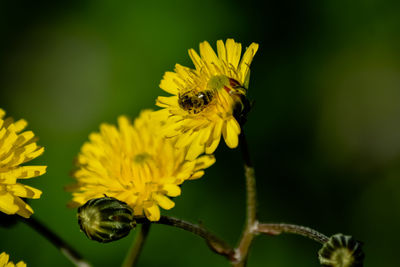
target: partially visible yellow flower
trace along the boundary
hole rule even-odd
[[[26,267],[26,264],[22,261],[21,261],[16,264],[12,263],[14,262],[9,262],[9,255],[4,252],[3,251],[0,255],[0,267]]]
[[[255,54],[258,49],[258,44],[252,43],[246,50],[241,59],[242,48],[240,43],[236,43],[233,39],[227,39],[225,45],[222,40],[217,41],[217,56],[207,41],[200,43],[200,57],[193,49],[189,49],[189,55],[195,66],[195,70],[178,64],[175,65],[175,72],[166,72],[160,84],[161,89],[173,95],[169,97],[158,97],[156,104],[164,109],[157,111],[161,116],[169,116],[168,126],[164,131],[165,135],[169,137],[177,136],[177,147],[188,147],[187,159],[193,159],[202,153],[212,154],[218,146],[222,134],[228,147],[233,148],[238,147],[238,136],[242,130],[235,116],[235,110],[242,108],[242,99],[246,97],[250,73],[250,65]]]
[[[44,152],[44,148],[37,145],[36,142],[37,139],[32,131],[23,131],[27,125],[26,121],[22,119],[15,122],[11,117],[4,118],[5,112],[0,108],[0,211],[10,215],[17,214],[26,218],[33,214],[33,209],[20,198],[31,198],[35,199],[40,198],[41,191],[32,187],[18,183],[16,179],[26,179],[42,175],[46,172],[46,166],[19,166],[39,156]]]
[[[204,156],[191,160],[185,160],[186,150],[175,148],[172,140],[158,134],[162,128],[163,121],[154,119],[152,111],[147,110],[142,112],[132,125],[126,116],[118,117],[118,128],[112,125],[104,124],[100,125],[100,133],[92,133],[89,137],[90,141],[83,145],[77,159],[77,169],[73,175],[79,182],[71,188],[73,192],[72,207],[84,204],[91,199],[107,196],[113,197],[126,203],[132,207],[135,215],[145,215],[150,221],[157,221],[160,217],[160,207],[167,210],[173,208],[175,204],[169,197],[175,197],[181,194],[180,186],[184,181],[199,178],[204,174],[203,170],[213,164],[215,160],[213,156]]]

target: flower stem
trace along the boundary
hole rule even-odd
[[[237,252],[235,256],[236,260],[232,262],[233,266],[239,267],[241,266],[245,266],[249,249],[254,237],[257,233],[255,230],[258,224],[257,219],[256,209],[257,205],[255,181],[255,175],[253,165],[251,160],[247,142],[243,130],[239,137],[240,139],[240,144],[242,155],[244,162],[244,167],[245,171],[247,200],[246,203],[246,224],[244,229],[238,246],[235,251]]]
[[[54,232],[51,230],[41,222],[32,216],[28,219],[22,218],[19,219],[42,235],[44,237],[60,250],[62,254],[76,266],[81,267],[87,267],[92,266],[88,262],[84,260],[82,256],[71,246],[62,239]]]
[[[141,227],[140,231],[137,235],[123,263],[122,267],[127,267],[136,266],[137,263],[141,252],[143,250],[144,244],[147,238],[150,228],[151,225],[147,222],[141,225]]]
[[[256,231],[260,233],[271,235],[279,235],[283,233],[287,233],[301,235],[308,238],[320,243],[323,244],[328,241],[329,238],[323,234],[315,230],[308,227],[290,224],[280,223],[260,223],[257,228]]]
[[[216,253],[221,255],[225,257],[231,261],[234,260],[234,251],[229,245],[219,238],[203,227],[199,225],[188,222],[177,218],[166,216],[161,216],[160,220],[151,223],[168,225],[179,228],[192,233],[199,236],[205,240],[210,249]],[[135,218],[137,224],[148,224],[149,222],[144,216]]]

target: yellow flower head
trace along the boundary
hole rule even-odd
[[[176,149],[173,144],[173,140],[164,137],[159,134],[164,122],[154,118],[154,112],[147,110],[142,112],[132,125],[126,117],[122,116],[118,118],[118,128],[112,125],[104,124],[100,125],[100,133],[92,133],[89,137],[90,141],[83,145],[77,159],[77,169],[74,175],[78,182],[73,188],[73,199],[69,206],[79,206],[91,199],[106,196],[113,197],[126,203],[132,207],[135,215],[145,215],[149,220],[156,221],[161,217],[159,208],[170,209],[174,207],[174,202],[168,197],[175,197],[181,194],[180,185],[186,180],[196,179],[201,177],[204,173],[203,169],[213,164],[215,160],[213,156],[204,156],[191,160],[185,160],[186,150],[182,149]]]
[[[22,261],[21,261],[16,264],[12,263],[14,262],[9,262],[9,255],[4,252],[3,251],[0,255],[0,267],[26,267],[26,264]]]
[[[26,120],[19,120],[15,122],[12,118],[4,118],[5,112],[0,108],[0,211],[10,215],[17,214],[26,218],[33,214],[33,209],[20,198],[31,198],[35,199],[40,198],[41,191],[32,187],[18,183],[16,179],[26,179],[42,175],[46,172],[46,166],[19,166],[41,155],[44,151],[44,147],[39,147],[36,143],[36,139],[32,131],[22,131],[27,125]]]
[[[187,159],[192,159],[204,152],[210,154],[214,152],[218,145],[222,134],[228,147],[233,148],[238,147],[238,136],[241,130],[240,126],[234,115],[235,110],[243,105],[242,100],[246,96],[250,73],[250,65],[259,45],[253,42],[246,50],[241,59],[242,48],[240,43],[236,43],[233,39],[228,39],[224,45],[222,40],[217,41],[217,49],[218,55],[214,52],[209,43],[205,41],[200,44],[200,57],[193,49],[189,49],[189,55],[195,66],[195,70],[178,64],[175,65],[175,72],[166,72],[160,84],[161,89],[173,95],[169,97],[158,97],[156,104],[164,109],[157,111],[160,115],[169,117],[164,133],[168,137],[177,136],[176,147],[188,147]]]

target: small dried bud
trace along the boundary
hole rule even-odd
[[[351,236],[346,236],[342,234],[335,234],[329,238],[329,239],[318,252],[320,262],[322,266],[329,267],[362,267],[365,255],[362,250],[362,243],[358,242]]]
[[[103,197],[101,198],[91,199],[82,206],[78,208],[78,222],[82,231],[86,234],[89,239],[104,243],[118,240],[128,235],[130,230],[134,228],[136,224],[133,218],[133,211],[127,204],[112,197]]]

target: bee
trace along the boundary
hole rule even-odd
[[[225,85],[224,88],[230,95],[234,95],[239,96],[245,95],[247,90],[246,87],[242,86],[238,81],[232,78],[229,78],[229,86]]]
[[[196,114],[204,110],[207,106],[213,99],[215,93],[211,90],[204,90],[206,91],[196,92],[190,91],[186,92],[181,95],[179,95],[178,102],[179,106],[183,109],[187,111],[192,114]]]
[[[225,91],[234,98],[236,99],[233,111],[234,116],[241,125],[245,123],[247,119],[247,115],[250,110],[252,105],[246,96],[247,88],[239,83],[238,81],[232,78],[229,78],[229,86],[224,86]]]

